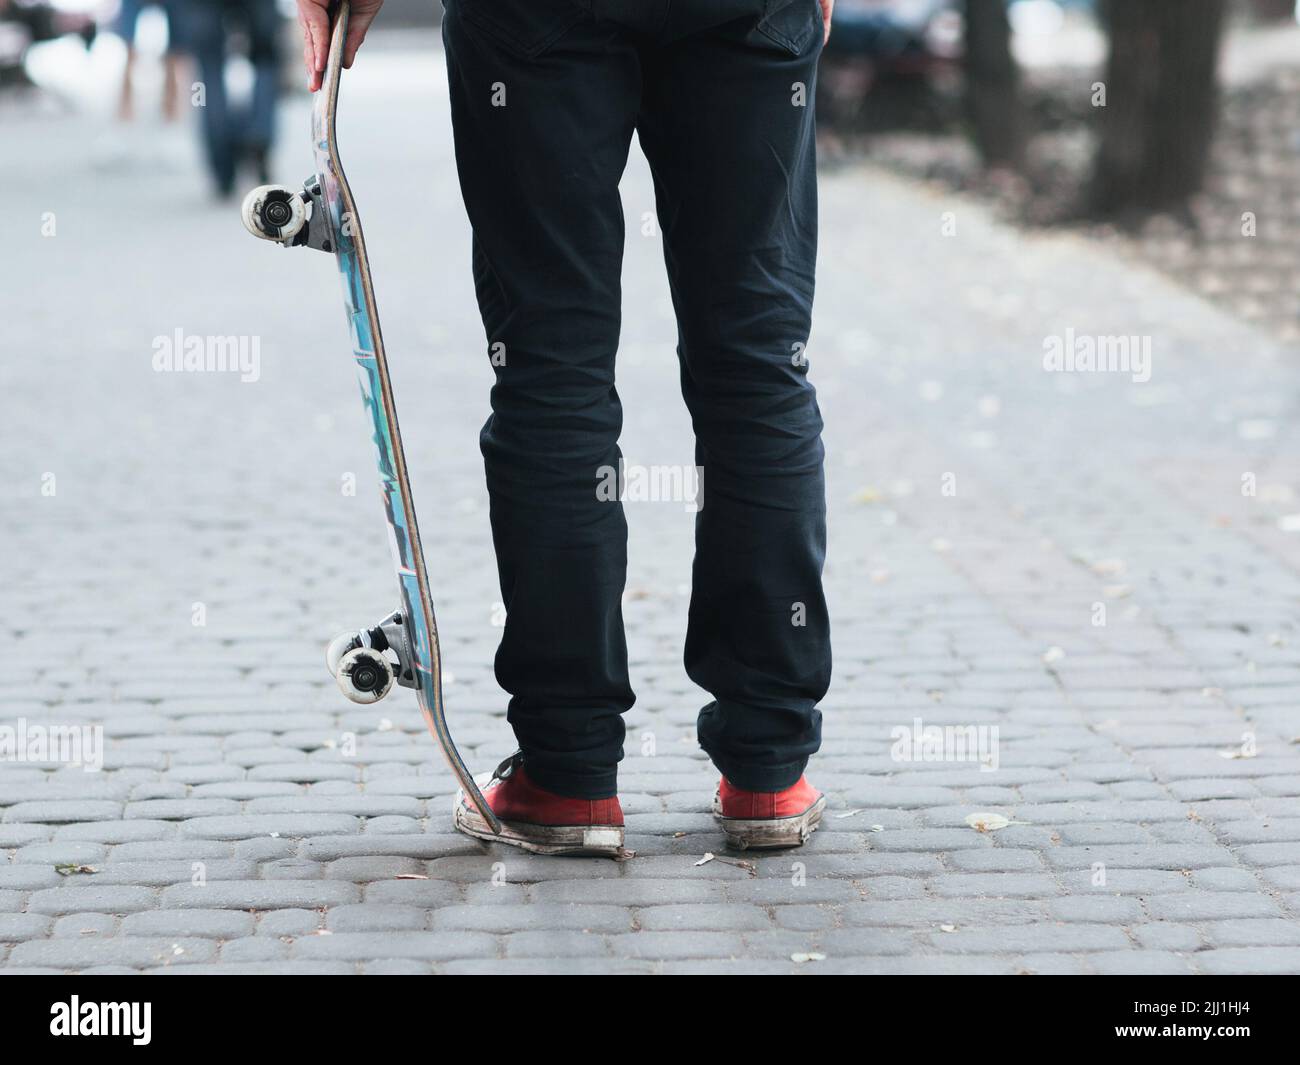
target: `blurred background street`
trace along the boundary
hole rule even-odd
[[[1012,4],[989,105],[962,78],[962,6],[891,5],[848,4],[823,76],[822,252],[810,365],[827,425],[831,546],[826,570],[837,660],[815,780],[831,797],[825,825],[798,855],[729,855],[707,812],[715,777],[692,735],[701,694],[681,668],[693,516],[680,502],[629,502],[630,568],[625,608],[636,691],[620,780],[632,861],[545,861],[451,833],[451,783],[407,691],[369,708],[346,703],[322,666],[325,640],[393,609],[392,574],[333,258],[256,242],[240,226],[237,201],[263,163],[273,180],[296,186],[313,169],[293,22],[284,23],[283,89],[265,159],[244,158],[224,199],[203,154],[190,60],[179,58],[177,117],[163,114],[165,28],[155,8],[140,17],[130,122],[121,118],[122,41],[82,20],[43,44],[7,0],[0,98],[4,438],[0,490],[0,965],[10,970],[414,971],[1300,972],[1300,435],[1296,276],[1300,53],[1294,12],[1228,4],[1211,55],[1201,182],[1154,173],[1105,122],[1137,94],[1105,73],[1111,39],[1089,5]],[[449,720],[473,769],[488,770],[513,749],[491,663],[501,619],[477,436],[492,378],[469,275],[469,236],[454,172],[441,50],[431,11],[393,6],[342,83],[338,140],[366,230],[444,644]],[[628,463],[679,467],[693,462],[648,173],[636,148],[623,187],[628,232],[619,372]],[[2,728],[103,725],[103,771],[5,755]],[[924,726],[997,728],[998,767],[899,757],[895,730]],[[158,365],[179,338],[229,339],[243,370],[170,372]],[[1149,360],[1109,370],[1045,366],[1045,354],[1084,338]],[[236,108],[255,80],[236,35],[227,77]],[[986,106],[1025,125],[1000,142],[979,115]]]

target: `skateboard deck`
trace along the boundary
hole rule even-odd
[[[459,753],[448,728],[442,692],[440,648],[427,570],[420,538],[364,238],[355,202],[342,166],[335,130],[343,51],[349,16],[349,0],[340,0],[332,8],[332,33],[323,83],[313,102],[312,135],[316,173],[300,194],[279,186],[264,186],[251,192],[244,202],[244,221],[254,235],[288,244],[304,244],[334,253],[337,259],[363,401],[371,421],[389,537],[398,580],[400,601],[398,610],[377,627],[336,638],[326,657],[346,695],[358,702],[372,702],[386,694],[393,681],[415,689],[419,706],[463,793],[497,834],[501,827]],[[396,654],[395,665],[383,652]]]

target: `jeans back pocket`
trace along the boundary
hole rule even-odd
[[[508,51],[522,59],[536,58],[557,42],[585,13],[573,0],[445,0],[447,8],[458,13]]]

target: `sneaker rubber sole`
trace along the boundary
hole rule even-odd
[[[714,794],[713,811],[726,836],[728,844],[736,850],[792,848],[802,845],[819,826],[827,802],[824,794],[801,814],[780,818],[754,819],[730,818],[723,815],[720,796]]]
[[[608,857],[620,860],[632,856],[624,849],[625,829],[616,825],[593,825],[549,826],[516,821],[502,821],[502,833],[496,834],[475,808],[464,800],[463,794],[458,793],[453,813],[454,827],[462,833],[481,840],[511,845],[532,853],[547,855],[578,855]]]

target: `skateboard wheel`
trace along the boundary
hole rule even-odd
[[[264,185],[251,190],[244,199],[241,208],[241,218],[246,229],[256,237],[285,244],[289,244],[307,222],[306,204],[299,193],[284,186],[274,185]]]
[[[337,675],[344,655],[356,648],[364,646],[359,634],[354,632],[347,632],[336,636],[327,647],[326,656],[327,671],[332,675]]]
[[[362,647],[350,650],[343,656],[335,673],[335,679],[344,695],[353,702],[365,704],[376,702],[384,697],[392,687],[395,678],[393,666],[381,653],[369,648]]]

